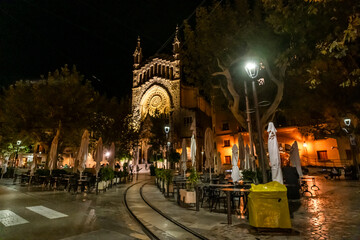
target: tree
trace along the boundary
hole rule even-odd
[[[263,127],[279,113],[275,120],[286,117],[288,124],[307,124],[315,126],[327,126],[325,130],[334,133],[335,129],[339,129],[341,118],[349,112],[355,115],[359,112],[359,99],[356,94],[360,89],[358,84],[360,71],[358,66],[359,56],[358,46],[360,21],[359,16],[359,3],[338,0],[328,1],[293,1],[271,0],[253,1],[237,1],[217,2],[197,10],[195,28],[185,21],[185,44],[183,48],[183,64],[188,83],[200,87],[205,95],[212,96],[214,88],[220,89],[227,100],[228,107],[241,126],[246,129],[243,99],[242,94],[242,81],[247,78],[243,73],[239,73],[238,64],[249,56],[259,56],[263,68],[262,75],[265,79],[265,86],[259,88],[259,97],[272,102],[271,106],[261,112],[261,121]]]
[[[128,104],[119,104],[116,99],[108,100],[105,96],[100,96],[75,68],[75,66],[70,70],[66,65],[60,69],[48,74],[46,78],[42,76],[40,80],[34,81],[19,81],[5,90],[1,98],[0,115],[2,143],[5,148],[11,143],[15,144],[17,139],[21,139],[25,145],[33,145],[38,142],[42,142],[49,146],[61,122],[61,135],[59,145],[59,152],[66,147],[78,147],[84,129],[88,129],[91,134],[91,143],[95,144],[95,138],[96,140],[101,136],[104,140],[105,145],[120,139],[120,142],[126,142],[127,138],[120,138],[128,135],[123,133],[128,131],[128,127],[124,123],[130,122],[126,119]]]
[[[286,60],[280,61],[279,57],[284,49],[282,45],[284,40],[279,37],[265,21],[261,14],[261,5],[259,1],[249,3],[244,0],[238,0],[233,2],[228,1],[223,4],[216,2],[207,7],[200,7],[196,13],[196,24],[193,29],[189,23],[185,22],[185,44],[183,54],[183,58],[184,70],[188,83],[200,87],[205,95],[210,97],[213,93],[214,88],[220,89],[227,101],[229,109],[242,127],[247,128],[244,104],[245,99],[241,91],[243,88],[243,82],[248,79],[243,68],[245,61],[252,56],[257,56],[257,60],[261,62],[263,71],[261,77],[267,78],[267,83],[259,93],[271,100],[272,104],[267,110],[262,113],[261,120],[263,126],[272,119],[282,99],[283,93],[285,74],[287,64]]]
[[[151,146],[151,153],[150,159],[155,160],[155,161],[162,157],[162,152],[167,143],[166,134],[164,128],[169,122],[168,116],[165,114],[161,114],[157,112],[156,111],[154,116],[151,116],[149,113],[146,117],[142,122],[140,130],[140,138],[143,139],[148,139]]]
[[[342,135],[341,127],[343,118],[349,113],[359,120],[360,101],[358,97],[360,72],[359,67],[359,38],[360,22],[359,15],[360,4],[350,1],[341,1],[337,0],[329,1],[300,1],[296,2],[284,1],[263,0],[267,20],[278,34],[289,40],[289,48],[283,53],[283,57],[290,59],[287,74],[289,84],[285,93],[285,98],[282,106],[284,110],[283,115],[287,115],[287,121],[300,125],[308,125],[317,138]]]

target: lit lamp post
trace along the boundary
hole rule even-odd
[[[19,163],[17,163],[19,158],[18,155],[19,157],[19,148],[21,144],[22,141],[20,140],[18,140],[17,143],[16,155],[14,163],[14,167],[15,169],[13,177],[14,175],[14,183],[16,180],[16,173],[17,167]]]
[[[172,144],[168,141],[168,137],[170,129],[170,128],[169,126],[165,126],[164,128],[165,134],[166,132],[167,147],[166,153],[167,167],[169,170],[169,158],[168,160],[169,156],[167,155],[169,155],[168,151],[169,151],[170,144]]]
[[[263,146],[262,131],[258,106],[257,91],[256,93],[255,79],[257,78],[259,70],[259,66],[254,62],[250,62],[245,65],[245,69],[248,75],[252,80],[252,88],[255,108],[256,120],[258,136],[259,138],[260,154],[258,154],[258,157],[262,172],[263,182],[265,183],[267,182],[267,178],[265,162],[265,152]]]
[[[353,130],[350,126],[351,124],[351,120],[350,118],[346,118],[345,120],[344,118],[344,124],[345,124],[347,128],[343,128],[343,129],[349,137],[351,150],[352,152],[353,162],[355,173],[356,179],[359,179],[359,172],[360,174],[359,166],[357,162],[357,147],[356,138]]]

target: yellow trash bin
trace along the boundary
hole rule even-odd
[[[290,214],[289,211],[287,195],[287,190],[286,186],[279,183],[275,181],[264,184],[255,185],[252,183],[248,199],[249,221],[250,225],[255,227],[272,228],[291,228]]]

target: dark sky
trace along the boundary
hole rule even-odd
[[[177,24],[181,25],[184,19],[188,18],[202,1],[198,0],[0,0],[0,86],[6,86],[20,79],[37,79],[41,75],[67,64],[71,65],[75,64],[78,70],[90,80],[96,88],[110,96],[122,97],[130,92],[132,81],[132,67],[133,61],[132,54],[136,45],[137,36],[140,35],[144,56],[148,57],[156,53],[174,33]],[[171,47],[171,40],[161,52],[168,52]]]

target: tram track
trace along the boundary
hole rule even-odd
[[[146,235],[151,239],[207,239],[207,238],[191,229],[180,223],[161,211],[150,203],[145,197],[143,191],[144,186],[149,183],[138,182],[132,185],[127,188],[124,193],[124,202],[127,209],[136,221],[141,227]],[[148,217],[151,216],[151,219]]]

